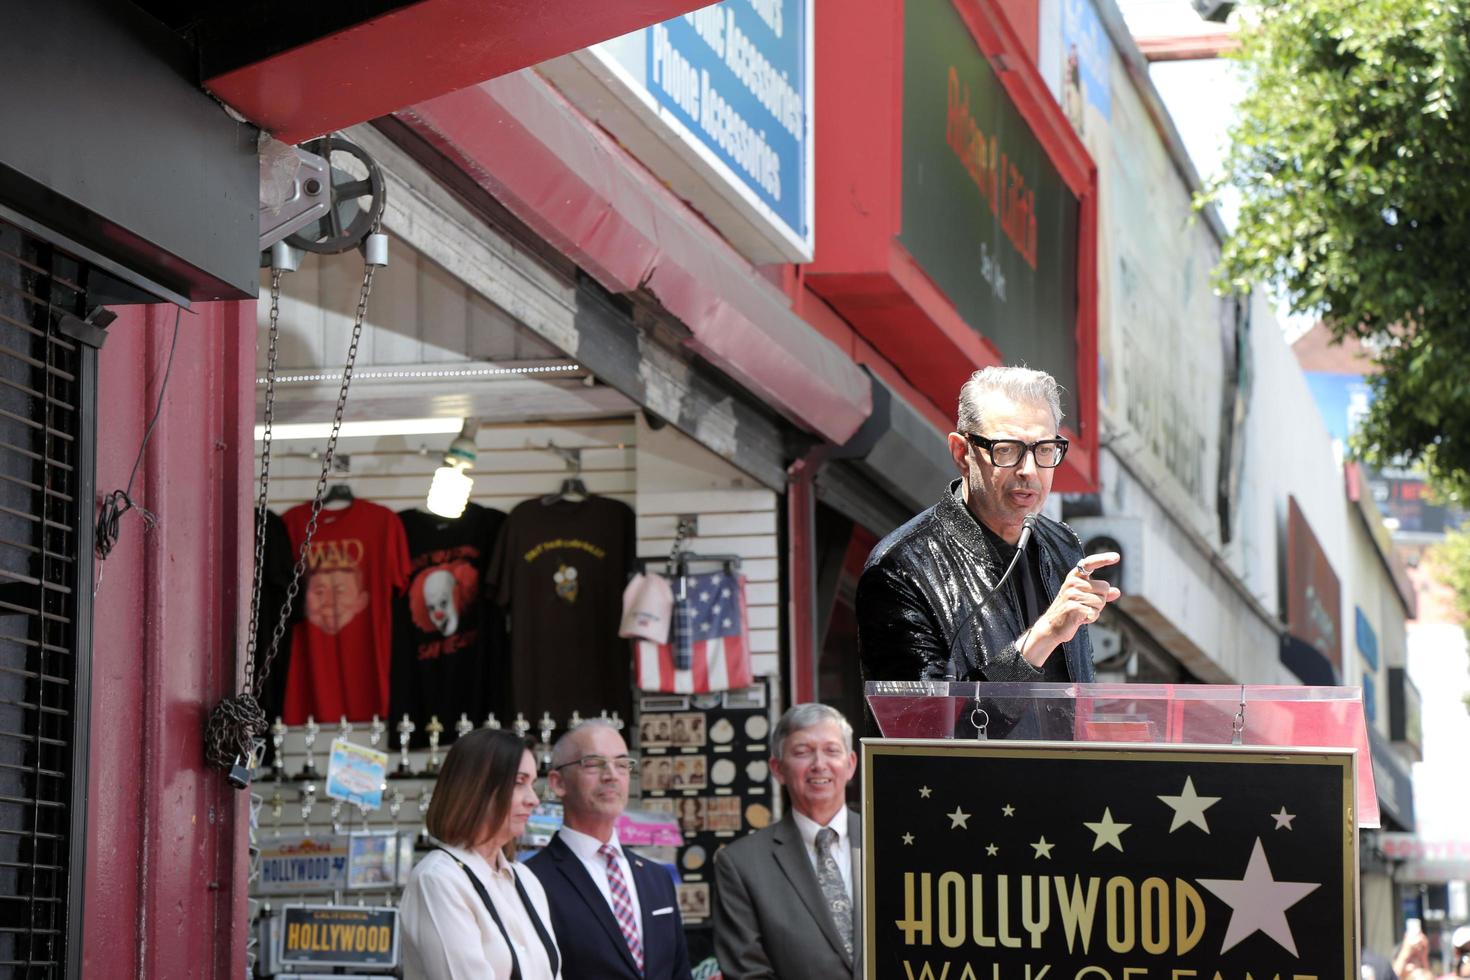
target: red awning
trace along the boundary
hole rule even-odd
[[[205,89],[283,142],[295,143],[390,113],[396,109],[469,86],[705,6],[708,0],[621,0],[612,4],[572,0],[416,0],[359,23],[343,23],[334,30],[280,52],[205,78]]]
[[[787,297],[614,141],[571,106],[534,72],[521,72],[410,107],[396,115],[537,232],[578,263],[613,293],[647,289],[691,330],[690,345],[793,422],[839,445],[854,434],[872,409],[870,381],[850,357],[793,312]]]

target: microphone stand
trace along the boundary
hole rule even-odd
[[[1016,551],[1001,577],[976,606],[963,619],[953,634],[948,648],[947,661],[950,669],[945,679],[949,681],[959,680],[954,657],[959,638],[979,614],[1006,583],[1018,565],[1021,555],[1028,546],[1037,520],[1036,514],[1029,514],[1024,518],[1022,529],[1017,541]]]

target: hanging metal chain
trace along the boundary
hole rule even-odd
[[[261,689],[277,656],[309,557],[311,544],[316,532],[342,423],[377,263],[366,260],[352,331],[330,432],[302,543],[263,661],[256,670],[257,638],[265,540],[265,507],[268,501],[271,441],[278,333],[280,270],[273,271],[260,487],[257,501],[255,567],[252,578],[250,632],[246,641],[244,682],[240,693],[217,704],[206,723],[206,762],[227,771],[232,784],[241,789],[247,786],[268,721],[259,702]],[[369,237],[380,234],[376,222]]]
[[[370,294],[376,266],[366,263],[349,347],[331,429],[322,458],[322,465],[297,561],[272,633],[271,641],[253,687],[247,687],[247,692],[257,697],[275,659],[288,625],[289,617],[307,565],[310,546],[316,532],[339,436]]]
[[[248,630],[246,640],[244,691],[255,692],[253,675],[259,625],[260,606],[262,594],[267,523],[265,519],[269,500],[269,479],[271,463],[274,388],[278,353],[280,292],[284,269],[273,269],[271,278],[265,401],[258,497],[255,510],[255,537],[254,560]]]

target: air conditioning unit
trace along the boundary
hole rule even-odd
[[[1192,0],[1192,4],[1198,15],[1206,21],[1221,23],[1225,22],[1236,5],[1235,0]]]

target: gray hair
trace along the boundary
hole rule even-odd
[[[984,424],[980,407],[984,396],[994,393],[1002,394],[1015,403],[1049,407],[1059,431],[1063,417],[1060,401],[1060,388],[1055,379],[1045,372],[1020,366],[1014,367],[986,367],[973,373],[960,390],[957,424],[957,431],[961,433],[980,433]]]
[[[585,720],[562,734],[555,742],[552,750],[551,767],[553,769],[577,760],[573,755],[574,749],[572,742],[573,736],[580,732],[596,727],[604,727],[620,733],[618,727],[609,719],[599,717]]]
[[[786,711],[776,724],[772,737],[773,757],[778,761],[784,758],[785,741],[795,733],[826,722],[833,722],[840,729],[846,749],[852,750],[853,728],[842,713],[827,705],[819,703],[801,703],[793,706]]]

